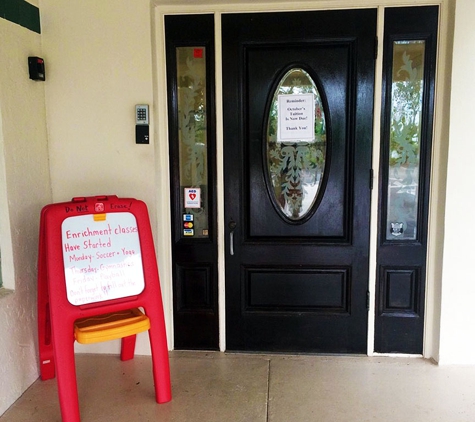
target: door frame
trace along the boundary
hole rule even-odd
[[[221,15],[227,13],[321,10],[333,9],[378,8],[377,32],[379,43],[375,69],[373,145],[373,156],[374,182],[379,180],[381,117],[383,39],[385,7],[409,6],[405,0],[360,0],[356,2],[349,0],[316,0],[308,2],[295,2],[290,8],[288,2],[275,2],[271,3],[255,2],[252,6],[237,4],[208,4],[205,0],[199,4],[187,5],[185,0],[171,0],[168,5],[160,5],[160,0],[155,0],[152,18],[153,25],[154,105],[153,116],[156,120],[155,146],[158,158],[155,177],[157,189],[156,208],[157,233],[162,233],[156,240],[169,344],[169,348],[173,350],[173,308],[172,275],[170,198],[168,192],[170,184],[169,167],[167,100],[164,16],[170,14],[212,13],[215,17],[216,81],[216,135],[218,218],[218,266],[220,351],[226,350],[225,315],[225,254],[223,128],[221,29]],[[415,6],[438,5],[440,10],[438,48],[438,57],[436,77],[436,92],[432,154],[431,187],[429,204],[428,243],[426,282],[424,343],[423,356],[427,358],[437,358],[440,330],[440,319],[443,242],[443,229],[445,206],[445,185],[447,162],[447,150],[448,128],[442,124],[442,116],[447,114],[450,96],[449,81],[443,77],[445,69],[450,62],[450,48],[455,0],[419,0]],[[374,356],[374,326],[376,283],[376,262],[378,219],[378,189],[373,189],[371,198],[369,306],[367,344],[367,355]]]

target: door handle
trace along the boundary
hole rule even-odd
[[[231,220],[228,224],[228,226],[230,230],[230,235],[229,233],[230,239],[230,255],[234,255],[234,231],[237,225],[237,223],[233,220]]]

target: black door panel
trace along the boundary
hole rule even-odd
[[[369,180],[371,156],[374,67],[374,42],[376,30],[376,10],[347,11],[223,15],[223,66],[225,177],[225,220],[237,222],[235,230],[226,230],[226,318],[227,348],[233,350],[347,352],[358,353],[366,351],[369,227],[370,193]],[[273,203],[268,183],[265,152],[265,123],[270,101],[280,74],[292,67],[308,69],[316,83],[326,105],[327,141],[328,145],[324,179],[315,207],[306,218],[290,222],[281,216]]]

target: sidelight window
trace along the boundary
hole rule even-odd
[[[422,113],[424,89],[424,67],[425,41],[419,40],[411,41],[394,41],[393,46],[392,80],[391,91],[391,108],[389,140],[388,175],[386,240],[400,239],[416,240],[417,236],[419,191],[420,157]]]
[[[205,238],[209,237],[208,194],[207,128],[206,79],[206,52],[205,47],[178,47],[176,51],[177,73],[177,91],[179,150],[179,170],[181,198],[181,205],[183,216],[183,230],[182,234],[184,237]]]

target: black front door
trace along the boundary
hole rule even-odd
[[[234,14],[223,15],[223,65],[225,176],[226,272],[226,342],[228,350],[340,352],[359,353],[366,352],[372,122],[376,21],[376,9],[363,10],[283,13]],[[314,93],[294,91],[289,101],[304,102],[311,98],[311,114],[294,114],[299,108],[283,108],[277,95],[287,89],[282,80],[293,71],[313,84]],[[291,119],[299,117],[311,121],[312,135],[305,140],[305,125],[282,124],[284,118]],[[296,77],[290,82],[297,87],[305,82]],[[280,133],[276,136],[271,127],[280,124]]]

